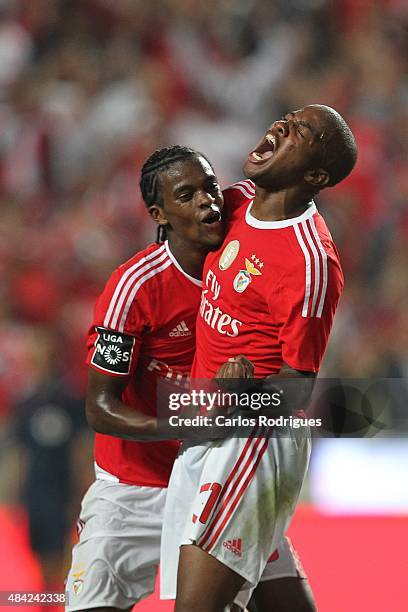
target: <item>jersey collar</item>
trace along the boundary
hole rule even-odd
[[[200,287],[202,287],[202,281],[191,276],[183,270],[183,269],[172,253],[168,244],[168,240],[167,240],[163,243],[165,244],[165,248],[170,259],[177,269],[187,278],[194,284]]]
[[[279,221],[262,221],[255,218],[251,213],[253,203],[253,199],[247,208],[245,219],[247,224],[258,229],[278,229],[290,227],[309,219],[317,212],[317,207],[313,200],[309,203],[308,207],[300,216]]]

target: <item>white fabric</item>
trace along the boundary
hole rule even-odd
[[[307,578],[297,553],[291,541],[288,537],[284,537],[278,546],[276,558],[275,557],[267,563],[261,577],[260,582],[265,582],[276,579],[285,578],[296,578],[306,580]],[[236,597],[234,602],[244,610],[251,598],[254,588],[246,583]]]
[[[160,542],[167,489],[126,485],[112,480],[113,476],[96,466],[97,480],[93,483],[84,497],[78,523],[80,530],[79,541],[74,548],[71,568],[67,579],[68,611],[110,606],[124,609],[143,599],[153,592],[160,558]],[[301,576],[296,553],[285,539],[278,547],[279,556],[277,560],[267,564],[261,580],[268,580],[276,578]],[[235,601],[244,607],[250,598],[253,589],[246,585]],[[172,559],[173,570],[177,569],[177,559]]]
[[[174,599],[176,594],[177,562],[180,545],[195,543],[246,579],[249,587],[253,587],[259,582],[268,560],[281,541],[293,514],[307,468],[310,454],[310,436],[299,430],[288,429],[283,433],[264,439],[230,438],[221,442],[210,442],[199,445],[185,445],[176,460],[170,480],[166,504],[161,551],[161,598]],[[216,498],[217,490],[219,494],[207,518],[204,514],[211,504],[210,497]]]
[[[161,531],[165,499],[167,490],[160,488],[133,486],[101,480],[95,480],[83,499],[79,525],[83,526],[78,543],[73,550],[72,565],[67,579],[66,590],[68,594],[68,611],[107,606],[125,609],[133,605],[153,592],[159,563]]]

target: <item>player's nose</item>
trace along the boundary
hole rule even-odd
[[[200,208],[209,208],[215,201],[215,197],[211,194],[205,191],[203,191],[199,196],[198,200],[198,204]]]
[[[271,128],[270,132],[274,135],[286,137],[288,135],[289,131],[289,126],[288,121],[284,120],[279,120],[274,122]]]

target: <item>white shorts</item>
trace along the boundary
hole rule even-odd
[[[175,599],[179,549],[181,545],[194,543],[245,578],[247,588],[254,587],[259,582],[269,559],[280,543],[292,517],[307,469],[310,453],[310,433],[302,429],[288,429],[271,437],[231,438],[221,441],[183,446],[173,468],[167,496],[161,550],[161,598],[166,599]]]
[[[67,578],[66,590],[68,594],[67,610],[71,611],[99,607],[113,607],[125,609],[140,601],[154,591],[160,553],[160,542],[165,500],[167,489],[126,485],[97,479],[91,486],[83,499],[80,517],[78,523],[82,528],[78,542],[73,550],[72,565]]]
[[[260,579],[260,582],[266,582],[272,580],[283,578],[294,578],[308,580],[298,555],[290,539],[286,535],[281,541],[276,551],[271,556],[267,563]],[[233,602],[243,609],[245,609],[255,588],[245,582],[243,586]]]
[[[70,611],[100,607],[128,608],[153,592],[160,558],[160,542],[167,489],[127,485],[105,480],[95,480],[84,497],[78,523],[80,527],[79,541],[73,549],[72,564],[67,580],[68,604],[65,608]],[[284,577],[302,577],[296,553],[284,538],[279,547],[278,557],[267,564],[261,580],[268,580]],[[246,585],[236,601],[245,606],[252,593]],[[173,562],[177,570],[177,558]]]

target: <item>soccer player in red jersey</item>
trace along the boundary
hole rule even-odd
[[[203,292],[196,330],[196,353],[192,371],[192,379],[220,379],[239,375],[245,363],[234,358],[241,353],[252,363],[255,378],[290,376],[312,378],[317,374],[326,348],[334,316],[343,286],[343,276],[337,252],[329,231],[312,198],[322,189],[337,184],[351,172],[357,156],[355,139],[344,119],[332,108],[311,104],[273,123],[245,163],[244,171],[249,180],[234,186],[225,192],[226,209],[230,212],[226,236],[221,247],[207,256],[203,273]],[[219,612],[232,602],[240,589],[256,585],[292,517],[309,459],[309,436],[298,429],[287,429],[283,435],[271,435],[256,427],[248,430],[248,438],[229,437],[221,442],[185,443],[173,469],[168,492],[162,541],[162,596],[172,598],[177,594],[176,612]],[[263,610],[273,609],[272,603],[260,587],[258,601]],[[173,568],[180,545],[180,558],[177,578]]]
[[[81,537],[73,552],[72,566],[67,580],[68,610],[105,609],[125,610],[153,592],[160,554],[160,539],[166,489],[179,444],[174,441],[159,441],[156,414],[156,386],[160,378],[184,385],[190,372],[195,348],[195,323],[201,295],[201,277],[205,256],[221,244],[225,231],[221,216],[223,198],[212,167],[202,155],[188,148],[175,146],[155,152],[146,162],[142,170],[141,191],[151,214],[159,225],[158,243],[137,254],[113,273],[97,303],[88,341],[89,386],[87,396],[87,416],[92,427],[96,430],[95,445],[96,480],[85,495],[78,524]],[[285,576],[302,577],[295,553],[285,539],[277,552],[274,578]],[[307,591],[307,580],[297,580],[293,587],[301,600]],[[160,244],[164,228],[168,240]]]
[[[150,212],[162,229],[161,212],[166,209],[168,241],[151,245],[122,265],[112,274],[96,305],[93,324],[88,337],[89,384],[87,394],[87,415],[89,423],[96,431],[94,452],[96,479],[84,497],[79,521],[80,539],[73,552],[72,564],[67,583],[69,598],[68,611],[101,608],[128,609],[153,591],[160,551],[160,535],[165,496],[169,477],[179,446],[177,441],[158,441],[156,411],[156,388],[158,378],[185,384],[189,376],[195,348],[195,321],[201,293],[201,274],[206,253],[220,245],[224,232],[221,216],[223,197],[212,167],[203,156],[188,148],[177,146],[154,153],[143,167],[141,183],[142,193]]]

